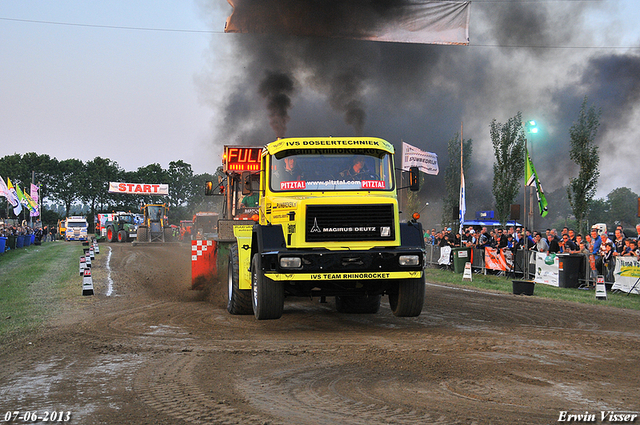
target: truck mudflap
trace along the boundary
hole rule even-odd
[[[263,274],[267,277],[275,281],[304,281],[353,280],[376,280],[418,278],[422,278],[423,271],[405,271],[403,272],[350,272],[310,273],[288,273],[266,272]]]

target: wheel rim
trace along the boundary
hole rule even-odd
[[[232,298],[233,290],[233,265],[231,261],[229,261],[228,270],[228,297],[229,303]]]
[[[254,311],[257,309],[258,305],[258,300],[257,275],[257,271],[253,267],[252,274],[252,297],[253,301]]]
[[[110,227],[107,231],[107,238],[110,240],[112,240],[113,234],[112,230]]]

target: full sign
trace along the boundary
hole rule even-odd
[[[169,195],[169,189],[168,184],[153,184],[131,183],[109,182],[109,193],[116,193],[135,194],[148,195],[146,194],[155,195]]]
[[[260,171],[260,166],[262,147],[249,147],[225,146],[223,166],[223,172],[232,171],[240,172],[245,171]]]

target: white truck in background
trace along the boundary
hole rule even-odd
[[[82,241],[88,241],[88,223],[85,217],[81,216],[71,216],[66,219],[66,228],[64,236],[65,241],[77,240]]]

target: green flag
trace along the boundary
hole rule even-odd
[[[547,202],[544,194],[543,189],[540,183],[535,169],[527,151],[526,172],[526,185],[531,186],[536,188],[536,192],[539,208],[540,214],[543,218],[547,215],[548,211]]]

